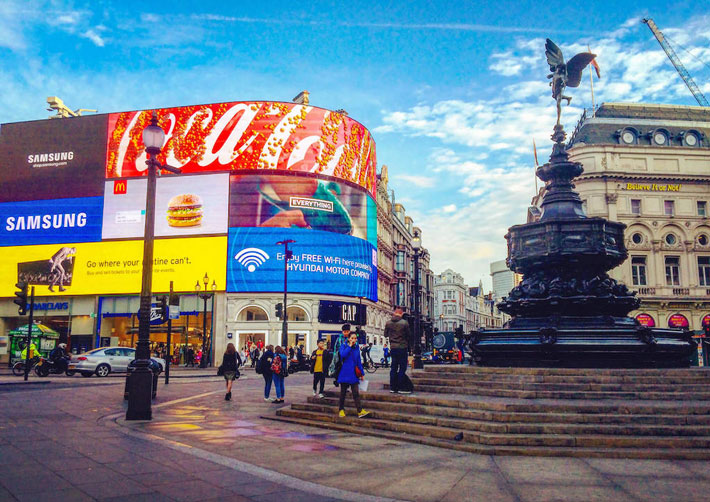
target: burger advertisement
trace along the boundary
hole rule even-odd
[[[229,203],[229,173],[218,173],[209,175],[199,175],[163,176],[157,180],[155,211],[155,233],[156,237],[226,234]],[[142,238],[144,232],[147,180],[131,179],[106,181],[105,187],[103,221],[103,239],[121,239]]]

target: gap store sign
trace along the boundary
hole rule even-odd
[[[312,293],[363,297],[377,302],[377,255],[375,247],[366,240],[330,232],[309,229],[287,228],[230,228],[229,233],[227,276],[227,292],[282,292],[284,287],[284,246],[275,243],[285,239],[292,239],[297,241],[288,245],[294,256],[288,261],[288,291],[296,293]]]

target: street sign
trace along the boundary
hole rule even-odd
[[[174,305],[170,305],[168,306],[169,312],[169,318],[175,320],[179,319],[181,314],[179,306]]]

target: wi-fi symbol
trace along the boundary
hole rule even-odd
[[[245,248],[235,255],[235,259],[246,268],[249,272],[253,272],[269,258],[268,254],[262,250],[257,248]]]

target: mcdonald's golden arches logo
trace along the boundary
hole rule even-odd
[[[115,180],[114,183],[114,189],[113,193],[116,194],[126,194],[127,190],[127,181],[125,180]]]

